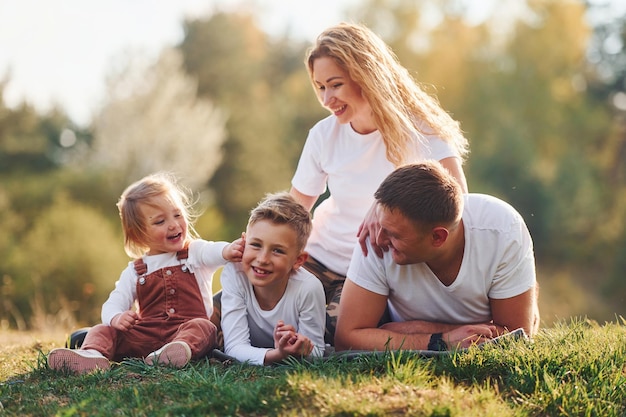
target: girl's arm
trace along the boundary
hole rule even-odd
[[[127,312],[133,308],[136,298],[136,275],[133,264],[131,261],[128,266],[121,274],[119,280],[115,283],[115,287],[102,307],[101,314],[101,319],[103,324],[110,325],[113,318],[119,314]]]

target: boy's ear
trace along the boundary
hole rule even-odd
[[[307,252],[303,251],[297,257],[295,262],[293,266],[293,270],[295,271],[305,263],[309,256]]]

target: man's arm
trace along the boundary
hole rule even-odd
[[[527,291],[517,296],[505,299],[490,299],[490,305],[492,313],[493,322],[498,328],[499,335],[522,327],[528,335],[534,335],[538,329],[538,314],[537,299],[535,286]]]
[[[421,333],[428,334],[449,332],[463,325],[457,324],[438,323],[419,320],[412,320],[414,321],[396,322],[388,322],[379,327],[393,332],[404,334]]]
[[[432,333],[443,333],[443,339],[449,348],[468,347],[473,344],[480,343],[496,335],[494,326],[486,324],[481,324],[457,326],[446,324],[417,321],[389,324],[376,328],[386,305],[387,297],[367,290],[347,279],[344,285],[340,302],[339,315],[335,337],[335,347],[337,351],[348,350],[373,350],[382,351],[386,349],[427,350]]]
[[[408,349],[425,349],[431,335],[408,335],[394,332],[389,330],[376,328],[386,306],[387,297],[367,290],[346,279],[340,301],[338,321],[335,336],[335,347],[337,351],[346,350],[375,350],[382,351],[388,348],[392,350],[401,348]],[[418,338],[419,346],[414,345]]]

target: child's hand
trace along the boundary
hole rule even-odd
[[[130,310],[116,315],[111,321],[111,326],[116,329],[122,331],[126,331],[132,328],[136,323],[139,318],[138,314],[134,311]]]
[[[294,326],[290,325],[285,325],[283,321],[279,320],[276,325],[274,331],[274,342],[275,348],[278,348],[281,339],[287,337],[289,341],[291,339],[295,340],[296,330]]]
[[[276,347],[285,357],[289,356],[300,357],[304,357],[309,355],[313,349],[313,344],[309,338],[298,333],[293,333],[285,337],[279,341],[279,345]]]
[[[288,356],[293,356],[300,357],[309,355],[313,349],[313,345],[309,338],[297,333],[295,327],[291,325],[286,325],[283,321],[279,321],[275,328],[274,334],[275,348],[279,350],[284,358]]]
[[[222,254],[224,258],[228,261],[233,262],[241,262],[245,244],[245,235],[246,234],[242,233],[242,237],[234,241],[225,247]]]

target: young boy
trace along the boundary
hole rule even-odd
[[[290,356],[297,357],[321,357],[324,351],[325,309],[325,295],[321,282],[300,266],[308,259],[304,248],[311,231],[312,223],[309,212],[286,193],[277,193],[266,197],[252,212],[244,235],[245,247],[241,263],[226,264],[221,275],[222,293],[222,328],[224,333],[225,353],[240,361],[258,365],[267,365],[279,362]]]

